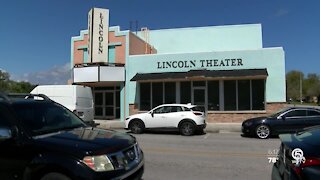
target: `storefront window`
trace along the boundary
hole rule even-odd
[[[221,110],[226,111],[235,111],[258,110],[265,110],[265,80],[224,80],[221,88],[218,80],[213,81],[193,81],[195,82],[186,81],[180,82],[180,103],[183,104],[191,103],[192,95],[195,103],[200,105],[206,102],[208,111],[217,111]],[[140,83],[140,110],[145,111],[162,104],[169,104],[176,103],[176,82],[155,82],[151,83]],[[206,96],[207,91],[207,100],[204,99]]]
[[[116,109],[116,113],[115,118],[120,118],[120,91],[116,91],[116,107],[115,105]]]
[[[219,93],[219,81],[208,81],[208,110],[219,110],[219,96],[220,98]]]
[[[99,92],[96,92],[94,96],[95,100],[94,102],[95,104],[95,116],[103,116],[103,93]]]
[[[207,85],[205,83],[207,82],[204,81],[193,81],[193,87],[204,87]]]
[[[153,108],[159,105],[163,104],[163,84],[162,82],[158,82],[156,83],[152,83],[152,108]]]
[[[264,110],[265,108],[265,81],[263,80],[252,80],[252,110]]]
[[[174,82],[155,82],[151,83],[140,83],[140,110],[144,111],[146,110],[150,110],[150,109],[162,104],[166,103],[168,104],[172,103],[176,103],[176,83]],[[151,100],[150,96],[151,97],[153,98]]]
[[[83,49],[83,61],[84,63],[88,63],[88,50],[87,49]]]
[[[174,82],[168,82],[164,83],[165,85],[165,103],[168,104],[176,103],[176,83]]]
[[[103,93],[98,93],[100,92],[96,93],[95,94],[95,102],[93,102],[97,105],[103,105]]]
[[[250,110],[250,100],[251,102],[250,93],[250,80],[238,80],[238,110]]]
[[[140,83],[140,110],[150,110],[151,104],[150,105],[151,99],[150,100],[151,95],[151,83]]]
[[[228,111],[237,110],[236,103],[236,81],[234,80],[226,80],[228,81],[224,81],[224,110]]]
[[[181,82],[180,85],[180,100],[181,104],[184,104],[191,103],[191,82]]]

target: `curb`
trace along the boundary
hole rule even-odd
[[[110,121],[106,120],[94,120],[94,121],[97,125],[97,127],[105,129],[124,129],[125,125],[123,121],[119,121],[111,120]]]
[[[241,131],[241,123],[207,123],[207,125],[205,129],[205,132],[215,133],[234,132],[240,133]],[[108,121],[104,120],[94,120],[97,125],[97,127],[105,129],[124,129],[125,124],[124,123],[123,121],[113,120]]]
[[[240,133],[241,131],[241,123],[207,123],[207,126],[205,130],[207,132],[215,133],[228,132],[236,132]]]

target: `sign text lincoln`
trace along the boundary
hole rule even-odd
[[[202,60],[193,60],[175,61],[169,61],[157,62],[157,67],[158,69],[175,68],[190,68],[199,67],[203,68],[210,67],[219,67],[224,66],[222,67],[235,66],[243,66],[243,62],[241,58],[236,58],[238,59],[224,59],[220,60],[216,59]]]

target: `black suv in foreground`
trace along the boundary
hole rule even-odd
[[[130,135],[109,130],[100,129],[88,126],[78,117],[66,108],[59,104],[52,101],[44,95],[30,95],[28,98],[20,100],[13,100],[0,93],[0,179],[53,180],[84,180],[107,179],[141,179],[144,171],[144,158],[143,153],[139,147],[135,138]]]

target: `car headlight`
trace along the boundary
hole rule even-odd
[[[109,159],[106,155],[101,155],[99,156],[87,156],[83,158],[83,163],[85,164],[93,170],[99,172],[106,171],[110,171],[114,170],[114,167]]]
[[[251,126],[252,125],[252,121],[248,121],[244,123],[246,126]]]

